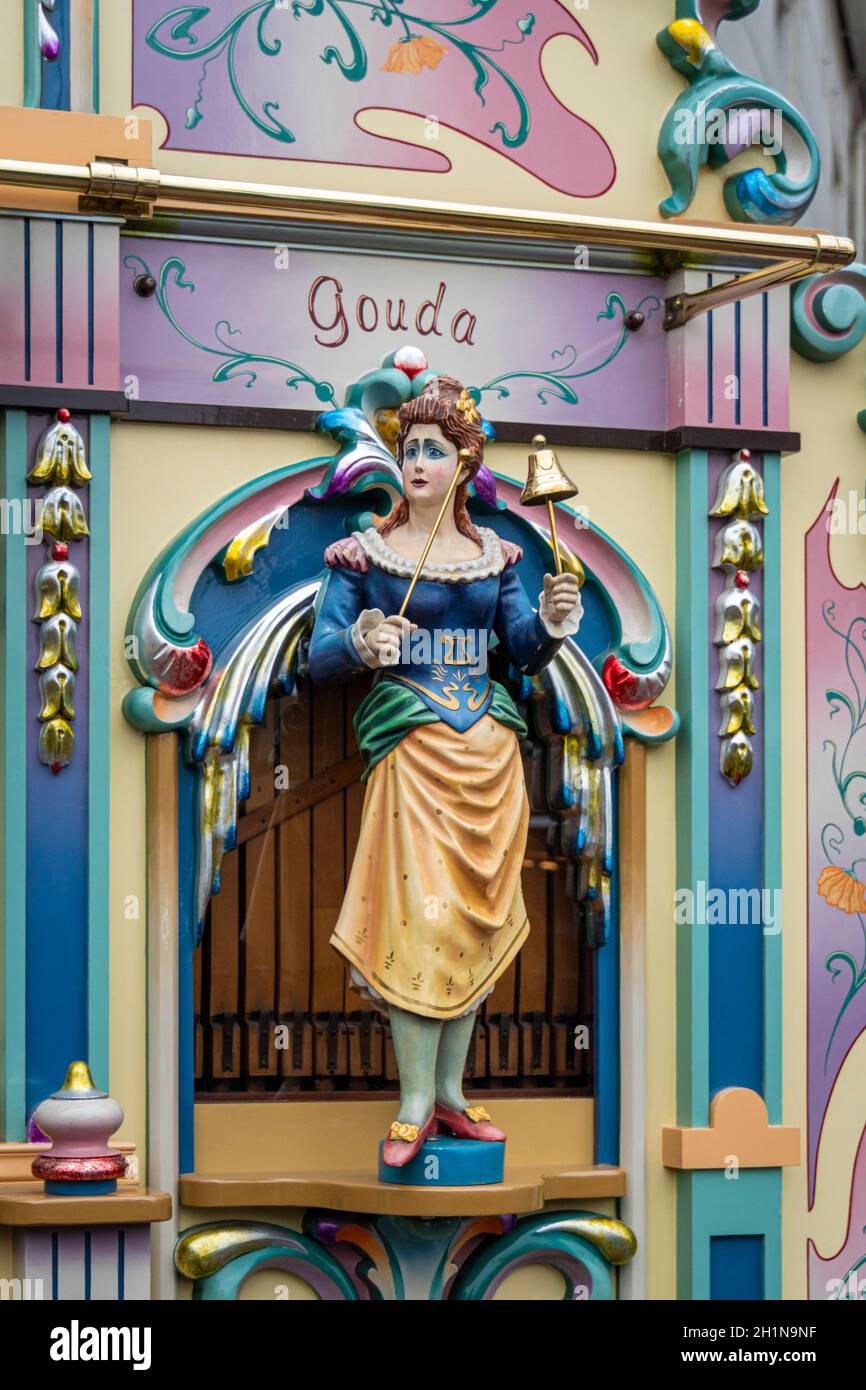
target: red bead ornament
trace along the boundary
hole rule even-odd
[[[750,584],[749,574],[741,570],[736,572],[735,581],[736,586],[740,589],[748,588]]]
[[[66,560],[69,555],[69,548],[67,544],[60,542],[53,542],[51,553],[53,559],[59,561]]]
[[[57,420],[62,423],[68,423],[71,418],[71,415],[69,410],[65,408],[60,408],[56,413]]]
[[[749,461],[751,457],[751,452],[749,448],[744,448],[740,450],[740,456],[743,461]]]
[[[427,369],[428,364],[425,356],[420,348],[407,344],[396,352],[393,359],[394,367],[405,373],[410,380]]]

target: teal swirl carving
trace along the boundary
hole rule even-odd
[[[285,358],[267,354],[249,352],[235,347],[222,336],[234,337],[240,333],[227,319],[218,320],[213,327],[214,344],[204,343],[183,327],[177,318],[169,302],[169,291],[172,284],[175,288],[195,293],[195,284],[186,277],[186,264],[177,256],[167,257],[156,276],[142,257],[131,253],[124,258],[124,266],[156,279],[155,301],[172,328],[192,346],[201,352],[224,359],[211,376],[214,383],[220,383],[246,377],[245,385],[248,389],[253,387],[258,378],[254,365],[272,365],[288,369],[290,375],[286,378],[285,385],[295,389],[304,383],[313,387],[318,400],[336,405],[336,397],[332,383],[318,379],[303,368]]]
[[[532,31],[536,18],[530,13],[517,22],[515,37],[504,40],[498,49],[475,43],[466,35],[467,27],[489,13],[499,0],[467,0],[467,13],[459,19],[438,20],[422,13],[407,13],[401,0],[291,0],[293,18],[329,16],[339,23],[346,46],[343,51],[334,43],[327,44],[321,55],[323,63],[336,65],[345,79],[357,83],[366,77],[368,70],[367,50],[355,21],[359,17],[388,28],[394,26],[398,44],[409,44],[435,35],[466,60],[473,76],[472,89],[483,105],[486,86],[495,78],[503,84],[514,105],[515,115],[510,127],[500,119],[490,128],[510,150],[525,143],[530,130],[530,109],[525,93],[496,56],[510,46],[522,44]],[[224,58],[233,96],[248,119],[266,136],[285,143],[294,143],[297,137],[277,116],[281,104],[272,98],[261,102],[261,112],[257,112],[242,90],[237,67],[237,46],[246,29],[254,27],[258,50],[268,58],[277,58],[283,47],[281,39],[268,37],[268,21],[275,8],[287,8],[276,0],[255,0],[209,41],[201,42],[195,29],[212,13],[209,5],[184,5],[168,12],[152,25],[144,40],[151,49],[167,59],[202,62],[195,101],[186,110],[186,125],[189,130],[205,118],[201,109],[208,66],[218,58]]]
[[[815,195],[820,175],[820,154],[813,134],[803,115],[781,95],[758,80],[741,74],[717,47],[714,33],[722,19],[739,20],[757,9],[760,0],[676,0],[676,19],[657,35],[657,44],[675,70],[688,79],[689,86],[666,115],[659,134],[658,153],[671,185],[671,194],[659,205],[663,216],[681,215],[693,201],[702,165],[719,170],[753,141],[758,118],[781,116],[782,132],[806,148],[806,171],[800,179],[788,174],[788,157],[784,144],[771,146],[776,170],[770,175],[760,165],[729,177],[724,184],[724,200],[730,216],[736,220],[788,225],[800,219]],[[766,123],[761,130],[762,143],[770,145]]]
[[[471,1255],[459,1273],[450,1296],[453,1301],[490,1301],[506,1278],[520,1268],[532,1265],[549,1265],[559,1270],[565,1281],[564,1301],[611,1301],[614,1296],[612,1267],[627,1263],[636,1252],[637,1242],[632,1231],[620,1221],[588,1212],[549,1211],[541,1216],[521,1219],[512,1232],[495,1241],[486,1243]]]
[[[523,1265],[551,1265],[564,1275],[567,1299],[605,1301],[613,1298],[612,1270],[633,1258],[637,1245],[634,1234],[621,1221],[586,1211],[556,1210],[517,1221],[511,1216],[476,1218],[419,1218],[310,1210],[304,1214],[301,1232],[266,1222],[225,1219],[186,1230],[175,1246],[175,1265],[180,1274],[193,1282],[193,1299],[207,1301],[236,1300],[246,1279],[259,1268],[281,1268],[309,1285],[320,1298],[329,1301],[490,1301],[505,1278]]]
[[[613,319],[618,311],[621,315],[620,330],[617,340],[602,361],[586,369],[572,371],[578,362],[578,350],[571,344],[551,352],[551,359],[564,359],[556,368],[533,370],[528,369],[505,372],[481,385],[473,385],[466,387],[477,405],[485,393],[492,392],[500,399],[508,397],[511,393],[506,383],[521,380],[531,380],[541,382],[535,394],[540,404],[547,405],[549,399],[556,399],[571,405],[579,405],[579,398],[571,383],[583,378],[596,374],[612,363],[622,350],[631,335],[624,322],[627,310],[625,302],[620,294],[612,292],[606,296],[605,307],[596,315],[596,320]],[[644,313],[647,320],[661,308],[661,301],[655,295],[646,295],[635,307],[635,311]]]
[[[866,771],[858,764],[865,745],[861,736],[866,728],[866,617],[854,618],[845,632],[835,624],[835,602],[827,600],[822,607],[822,619],[831,632],[843,642],[845,667],[850,680],[849,692],[831,687],[824,692],[833,719],[840,715],[848,722],[844,737],[838,741],[826,739],[822,750],[831,754],[831,768],[841,807],[855,836],[862,837],[866,834]],[[830,1054],[841,1020],[866,982],[866,917],[862,911],[852,911],[846,906],[843,910],[858,921],[863,941],[863,958],[858,962],[849,950],[832,951],[825,959],[825,968],[836,981],[844,969],[848,974],[848,986],[829,1037],[824,1058],[824,1071],[828,1068]],[[828,822],[822,827],[821,842],[828,863],[819,880],[819,892],[836,908],[841,905],[832,898],[832,887],[823,885],[824,876],[834,874],[843,884],[842,871],[857,883],[856,865],[866,862],[862,857],[843,870],[829,862],[844,848],[845,832],[835,822]],[[866,897],[861,886],[861,898]]]
[[[188,1229],[178,1239],[175,1249],[175,1263],[179,1273],[193,1281],[193,1300],[222,1301],[238,1299],[244,1281],[259,1268],[278,1268],[298,1278],[310,1287],[320,1299],[327,1301],[356,1301],[357,1295],[350,1275],[323,1245],[298,1232],[264,1222],[224,1221]]]
[[[835,360],[856,348],[866,336],[866,263],[854,263],[847,268],[830,276],[812,276],[802,281],[793,289],[791,299],[791,318],[792,344],[798,354],[812,361],[822,363]],[[857,415],[859,426],[866,432],[866,408]]]

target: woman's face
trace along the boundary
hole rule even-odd
[[[404,494],[410,506],[418,500],[425,505],[441,504],[455,472],[458,451],[457,447],[436,424],[416,424],[411,426],[404,443],[403,456],[403,472]]]

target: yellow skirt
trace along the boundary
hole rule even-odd
[[[389,1005],[443,1021],[460,1016],[481,999],[509,966],[530,929],[521,891],[521,871],[527,836],[529,810],[517,735],[487,715],[462,734],[441,721],[413,729],[374,769],[368,781],[358,844],[342,910],[330,942]]]

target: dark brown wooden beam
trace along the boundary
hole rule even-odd
[[[332,765],[296,787],[280,793],[275,799],[239,819],[237,831],[237,845],[244,844],[322,802],[360,780],[364,769],[362,756],[357,753],[340,762]]]

